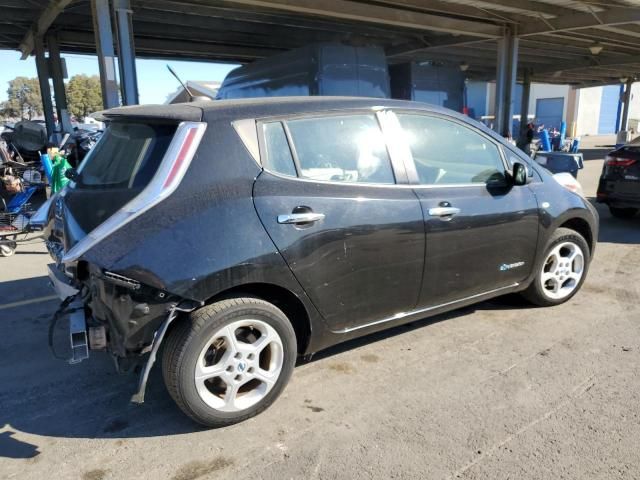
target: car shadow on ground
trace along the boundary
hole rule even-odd
[[[39,276],[16,280],[0,282],[0,312],[2,311],[3,306],[14,302],[32,299],[40,297],[53,295],[53,291],[49,284],[49,280],[47,276]],[[0,323],[3,320],[2,313],[0,313]]]
[[[152,372],[147,391],[148,402],[139,406],[128,402],[137,385],[137,375],[117,373],[110,355],[102,352],[91,352],[91,359],[78,365],[70,365],[65,361],[54,358],[48,344],[50,321],[60,302],[53,296],[46,275],[10,281],[0,282],[0,385],[0,457],[17,458],[29,458],[36,455],[38,447],[20,441],[19,432],[51,437],[106,438],[143,437],[193,432],[200,428],[179,411],[164,388],[159,361]],[[62,357],[69,349],[68,331],[62,324],[53,330],[55,351]]]
[[[146,394],[146,402],[142,405],[131,404],[129,400],[136,387],[138,375],[117,373],[109,356],[100,352],[92,352],[90,361],[72,366],[53,358],[47,347],[47,332],[49,319],[58,303],[49,302],[39,315],[30,308],[19,309],[20,315],[9,324],[0,318],[0,335],[9,349],[0,348],[0,354],[7,353],[5,366],[0,366],[0,374],[3,378],[3,388],[0,394],[0,430],[5,430],[0,436],[0,457],[17,458],[31,458],[39,453],[39,446],[20,441],[14,436],[19,432],[49,437],[74,438],[107,438],[120,439],[175,435],[204,430],[180,411],[164,388],[160,362],[156,363],[150,377]],[[507,296],[473,306],[393,328],[344,343],[317,354],[312,361],[337,355],[349,350],[409,332],[439,322],[466,315],[481,308],[486,310],[523,308],[523,301],[513,296]],[[21,371],[11,373],[10,365]]]
[[[0,458],[26,459],[36,457],[40,452],[37,446],[14,438],[15,432],[11,431],[5,431],[0,433]]]
[[[622,244],[640,244],[640,214],[630,219],[620,219],[612,216],[607,206],[601,203],[596,203],[595,197],[588,197],[588,200],[594,205],[598,212],[599,216],[599,231],[598,242]]]
[[[609,152],[614,149],[614,146],[609,147],[607,146],[598,146],[595,148],[590,148],[581,150],[580,153],[582,153],[584,161],[599,160],[604,159]]]
[[[82,365],[68,366],[51,358],[50,362],[55,366],[49,370],[72,369],[78,374],[62,381],[43,385],[46,394],[39,396],[31,385],[28,391],[9,389],[0,396],[0,404],[6,403],[0,413],[0,430],[4,426],[7,431],[0,438],[0,457],[19,458],[28,458],[35,455],[26,445],[22,445],[8,433],[21,432],[48,437],[71,438],[101,438],[105,439],[138,438],[173,435],[196,432],[203,429],[180,412],[164,388],[159,368],[155,368],[151,376],[146,394],[147,403],[136,405],[128,402],[137,384],[137,375],[118,374],[113,371],[113,366],[94,358],[91,360],[102,365],[86,366]],[[9,395],[19,395],[24,398],[20,405],[8,398]],[[92,373],[87,375],[87,369]]]
[[[468,315],[477,311],[486,310],[507,310],[531,308],[538,308],[526,302],[519,294],[509,294],[486,301],[423,319],[417,320],[351,340],[331,347],[316,354],[307,362],[302,361],[299,363],[312,363],[316,361],[324,359],[389,338],[405,334],[414,330],[424,328],[430,325]]]

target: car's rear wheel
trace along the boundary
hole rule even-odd
[[[613,217],[624,219],[629,219],[633,217],[637,214],[638,210],[637,208],[622,208],[609,206],[609,209]]]
[[[536,277],[527,289],[523,292],[523,296],[536,305],[545,306],[557,305],[565,302],[578,292],[585,280],[590,261],[590,253],[588,245],[584,238],[576,231],[565,228],[559,228],[552,235],[546,248],[542,261],[537,267]]]
[[[297,354],[295,333],[289,320],[277,307],[260,299],[250,297],[223,300],[197,310],[170,332],[163,357],[163,374],[168,391],[183,412],[199,423],[211,427],[220,427],[240,422],[258,414],[272,404],[286,386],[293,371]]]

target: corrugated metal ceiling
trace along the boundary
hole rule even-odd
[[[131,0],[136,51],[140,57],[186,58],[217,61],[247,62],[313,42],[324,41],[380,45],[386,49],[390,62],[431,61],[452,64],[467,63],[469,78],[490,78],[495,74],[496,42],[506,27],[515,28],[520,38],[519,69],[531,69],[536,80],[584,85],[618,82],[617,76],[640,76],[640,0],[504,0],[500,1],[462,0],[326,0],[322,2],[308,0]],[[41,15],[59,0],[0,0],[0,48],[31,50],[25,40]],[[48,33],[56,35],[63,51],[94,53],[95,49],[90,0],[74,0],[53,21]],[[588,49],[595,44],[603,47],[596,56]]]

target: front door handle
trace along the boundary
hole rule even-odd
[[[310,212],[308,213],[295,213],[279,215],[278,214],[277,221],[280,224],[295,224],[310,223],[318,221],[324,219],[325,215],[321,213],[316,213]]]
[[[446,217],[450,218],[460,213],[460,209],[455,207],[435,207],[428,210],[429,215],[432,216],[442,217]]]

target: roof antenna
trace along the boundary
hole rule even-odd
[[[196,97],[182,81],[173,69],[167,63],[166,67],[170,72],[178,81],[185,90],[188,95],[190,99],[190,101],[195,101]]]

